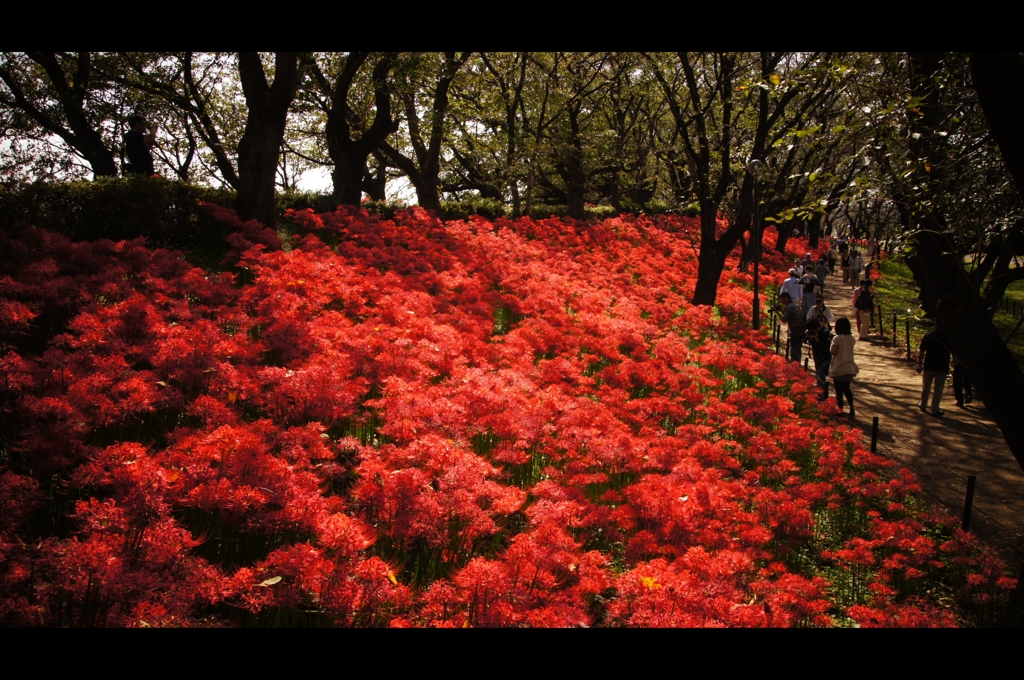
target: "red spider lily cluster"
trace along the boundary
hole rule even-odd
[[[297,235],[286,240],[212,206],[237,227],[228,273],[208,273],[140,241],[77,243],[35,228],[0,236],[0,436],[0,621],[15,625],[74,626],[326,625],[337,626],[706,626],[955,625],[955,618],[935,600],[936,584],[949,584],[964,601],[991,601],[1015,585],[972,539],[926,509],[909,474],[860,446],[860,432],[833,423],[805,371],[768,350],[767,336],[745,329],[752,277],[729,266],[714,309],[689,304],[696,276],[696,219],[623,217],[592,224],[558,219],[442,222],[418,208],[384,221],[355,208],[291,214]],[[781,273],[789,257],[781,253],[766,266]]]

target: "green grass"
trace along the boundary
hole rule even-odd
[[[893,258],[881,262],[879,268],[882,277],[875,283],[876,303],[882,307],[884,331],[891,342],[892,336],[893,311],[898,313],[897,346],[905,352],[906,342],[906,318],[910,317],[911,339],[911,349],[915,356],[922,337],[934,327],[930,319],[925,319],[918,296],[918,289],[913,280],[913,276],[906,264]],[[1001,336],[1005,338],[1024,310],[1024,281],[1017,281],[1009,287],[993,318],[994,325]],[[1008,347],[1024,370],[1024,327],[1017,332]],[[1014,304],[1016,304],[1016,316],[1014,316]]]
[[[910,319],[911,351],[916,357],[917,349],[924,335],[934,328],[932,321],[924,318],[925,311],[920,308],[919,293],[910,270],[905,263],[894,258],[881,261],[878,268],[881,274],[874,287],[876,304],[881,307],[883,327],[887,338],[891,341],[893,336],[893,313],[897,312],[897,339],[896,346],[905,352],[906,344],[906,320]]]
[[[993,322],[1001,337],[1005,338],[1024,312],[1024,281],[1016,281],[1008,288],[996,311]],[[1024,328],[1020,328],[1008,345],[1009,349],[1024,370]],[[1014,304],[1016,309],[1014,314]]]

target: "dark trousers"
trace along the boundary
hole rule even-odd
[[[802,359],[802,353],[803,335],[796,337],[790,336],[788,343],[789,343],[789,359],[799,363]]]
[[[953,369],[953,384],[955,399],[958,405],[971,402],[973,395],[972,384],[969,376],[966,370],[959,362]]]
[[[833,381],[836,391],[836,397],[839,408],[842,410],[844,406],[844,394],[850,403],[851,411],[854,407],[854,401],[851,389],[852,376],[843,376],[847,379],[840,379],[840,377],[834,377]]]
[[[816,376],[818,385],[823,389],[823,399],[828,397],[828,372],[832,356],[824,354],[815,347],[813,349],[813,354],[815,361]]]

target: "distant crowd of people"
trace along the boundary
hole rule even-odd
[[[868,340],[875,302],[870,274],[880,253],[877,241],[870,239],[863,243],[841,237],[833,240],[828,250],[815,259],[810,252],[794,262],[779,290],[779,304],[777,308],[787,326],[789,359],[796,362],[803,360],[803,345],[808,345],[815,364],[816,380],[821,389],[820,400],[828,399],[830,377],[835,390],[837,403],[842,413],[848,402],[850,417],[856,416],[851,385],[859,370],[853,355],[857,340]],[[937,321],[935,330],[927,334],[921,342],[917,369],[922,375],[922,391],[919,409],[935,416],[944,416],[940,404],[946,379],[952,366],[955,399],[959,408],[972,402],[972,385],[966,371],[951,353],[949,340]],[[846,317],[836,318],[834,313],[825,303],[825,289],[829,277],[835,275],[837,263],[841,270],[844,284],[853,287],[852,304],[857,337],[853,336],[853,323]]]

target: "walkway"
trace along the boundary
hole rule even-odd
[[[977,475],[977,483],[970,527],[1016,569],[1024,563],[1024,472],[1012,455],[1000,432],[982,403],[977,400],[962,409],[957,407],[953,396],[951,376],[947,381],[941,406],[946,415],[940,418],[923,413],[917,408],[921,391],[921,377],[906,359],[905,346],[902,352],[891,347],[891,338],[881,339],[875,328],[870,339],[856,343],[855,358],[861,370],[853,384],[857,415],[855,420],[842,421],[861,428],[869,442],[873,416],[880,417],[878,450],[916,473],[926,496],[945,507],[957,518],[962,515],[968,475]],[[842,282],[841,272],[828,278],[826,290],[826,303],[836,315],[849,317],[856,335],[856,325],[851,303],[853,290]]]

